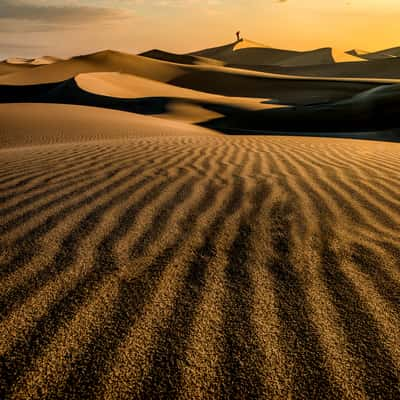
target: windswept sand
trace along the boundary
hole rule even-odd
[[[195,54],[178,58],[171,53],[152,51],[148,58],[107,51],[41,65],[0,63],[0,119],[0,399],[102,399],[125,400],[138,399],[399,399],[400,395],[400,150],[397,116],[399,85],[373,78],[357,80],[291,77],[230,68]],[[376,138],[372,141],[307,136],[312,131],[328,125],[329,135]],[[388,131],[360,132],[355,129],[373,124],[389,125]],[[267,127],[293,127],[281,136],[267,135]],[[250,41],[233,51],[259,50],[259,44]],[[254,129],[266,135],[238,136],[238,132]],[[284,108],[282,104],[307,104],[316,100],[328,103]],[[230,129],[231,136],[216,131],[218,123]],[[205,121],[214,131],[194,124]],[[278,110],[270,99],[281,101]]]
[[[207,129],[174,121],[167,121],[152,117],[111,110],[80,106],[55,104],[40,104],[21,103],[17,104],[0,104],[0,148],[21,147],[62,143],[109,140],[118,139],[130,139],[139,136],[196,136],[214,136],[218,134]]]
[[[146,138],[138,132],[137,137],[122,141],[88,142],[1,150],[0,176],[2,225],[1,230],[1,272],[0,377],[1,397],[13,399],[82,398],[128,399],[135,398],[292,398],[396,398],[400,395],[399,304],[400,144],[331,139],[262,137],[192,137]]]

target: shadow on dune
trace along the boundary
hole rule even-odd
[[[248,65],[302,65],[325,64],[331,64],[335,62],[332,56],[331,48],[320,48],[308,51],[302,51],[288,50],[269,47],[244,39],[222,46],[220,46],[190,53],[187,55],[206,57],[219,60],[228,63],[240,63]],[[149,57],[153,56],[150,54],[144,54]]]
[[[139,98],[118,98],[90,93],[80,88],[74,79],[72,79],[56,84],[50,84],[23,86],[0,86],[0,103],[7,103],[11,102],[20,103],[36,103],[67,104],[105,108],[146,115],[158,115],[167,113],[170,105],[177,102],[184,102],[188,104],[197,105],[209,110],[217,112],[223,115],[241,114],[243,110],[236,106],[231,106],[223,104],[185,98],[163,96]]]
[[[282,104],[301,105],[312,103],[322,103],[343,100],[370,89],[379,85],[375,82],[368,82],[325,80],[312,79],[276,78],[267,79],[263,76],[241,74],[240,72],[228,74],[222,71],[214,70],[201,70],[199,71],[192,71],[169,81],[169,84],[185,88],[192,89],[209,93],[229,96],[259,98],[265,99],[272,98]]]
[[[287,78],[282,77],[278,78],[244,74],[239,71],[235,73],[228,73],[224,71],[199,69],[190,71],[178,77],[171,79],[167,83],[174,86],[229,97],[246,97],[264,99],[273,99],[280,104],[299,105],[314,103],[323,103],[343,100],[376,87],[380,83],[365,81],[348,81]],[[125,110],[132,99],[109,98],[82,90],[73,78],[56,83],[46,84],[17,86],[11,85],[0,85],[0,102],[19,101],[50,102],[63,102],[67,101],[73,104],[99,103],[100,106]]]
[[[58,83],[23,86],[0,86],[0,103],[11,102],[54,103],[97,107],[148,115],[159,115],[168,113],[171,105],[182,102],[221,114],[221,117],[197,124],[227,134],[275,134],[344,137],[400,141],[399,124],[397,116],[400,99],[400,84],[375,86],[370,82],[346,82],[326,81],[323,86],[319,81],[309,81],[307,88],[304,81],[290,80],[285,85],[285,80],[272,80],[267,82],[263,79],[256,77],[249,77],[246,85],[237,85],[233,74],[229,79],[218,80],[218,72],[204,72],[195,79],[190,73],[172,82],[174,85],[193,88],[194,81],[200,90],[210,89],[212,81],[215,94],[223,92],[229,96],[240,95],[246,97],[268,92],[273,99],[263,103],[277,103],[292,104],[292,107],[258,110],[249,110],[236,105],[229,105],[203,100],[165,96],[134,98],[118,98],[91,93],[80,88],[74,78]],[[304,104],[307,98],[309,105]],[[264,89],[260,85],[267,85]]]
[[[225,116],[202,123],[199,125],[229,134],[247,134],[278,133],[320,136],[379,138],[396,141],[400,140],[398,113],[398,107],[400,103],[400,86],[395,84],[390,86],[381,86],[356,95],[344,101],[310,105],[242,112],[241,114]]]
[[[389,58],[391,59],[377,60],[367,62],[363,61],[357,62],[343,62],[331,64],[320,64],[299,66],[265,65],[252,65],[233,63],[225,66],[239,69],[252,70],[267,73],[298,76],[323,77],[367,78],[376,79],[376,78],[393,79],[398,79],[400,76],[399,68],[400,64],[400,58]]]

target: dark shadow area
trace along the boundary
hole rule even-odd
[[[242,109],[238,107],[220,104],[211,102],[176,97],[166,97],[164,96],[128,99],[122,98],[118,98],[91,93],[81,89],[77,84],[74,78],[66,81],[55,84],[51,84],[26,86],[0,86],[0,103],[36,103],[67,104],[105,108],[146,115],[160,115],[168,112],[168,108],[172,103],[179,102],[201,106],[212,111],[215,111],[224,115],[230,115],[241,113]]]
[[[183,54],[178,54],[172,53],[157,49],[154,49],[140,54],[138,55],[153,59],[170,62],[183,64],[190,65],[195,65],[199,63],[200,59],[195,56]]]
[[[381,139],[395,141],[399,141],[400,137],[397,105],[395,101],[393,104],[380,104],[376,103],[368,105],[364,108],[357,105],[336,103],[319,105],[303,106],[270,109],[257,111],[244,111],[235,115],[228,115],[201,123],[198,125],[229,134],[260,134],[280,134],[293,136],[321,136]]]
[[[329,102],[343,100],[380,85],[378,82],[372,82],[327,80],[300,78],[271,77],[241,74],[239,70],[237,74],[232,73],[228,74],[222,70],[194,70],[167,82],[170,84],[177,86],[209,93],[235,97],[268,98],[278,99],[282,104],[308,104],[311,96],[320,102]]]
[[[383,79],[400,79],[400,58],[389,58],[391,59],[368,61],[342,62],[326,64],[302,66],[300,66],[257,65],[236,64],[232,63],[226,65],[227,67],[275,74],[299,76],[320,77],[360,78]]]

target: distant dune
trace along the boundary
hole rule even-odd
[[[14,400],[249,399],[400,399],[400,241],[400,133],[399,124],[400,78],[397,58],[359,61],[349,54],[346,62],[339,62],[331,48],[302,52],[276,49],[246,40],[181,56],[155,49],[138,56],[109,50],[62,60],[50,57],[4,60],[0,65],[0,399]]]
[[[380,78],[387,79],[392,79],[396,80],[400,79],[400,58],[390,58],[390,59],[356,62],[344,62],[333,64],[302,66],[304,67],[288,67],[266,66],[234,66],[240,68],[249,69],[262,72],[289,75],[301,76],[320,77],[367,78],[376,79]]]
[[[81,73],[94,72],[116,72],[129,73],[149,78],[153,77],[161,81],[168,81],[184,73],[184,67],[176,64],[166,63],[149,59],[144,57],[136,56],[108,50],[87,55],[75,57],[67,60],[48,65],[36,66],[33,73],[26,71],[0,76],[0,84],[7,84],[24,85],[57,82],[69,79]]]
[[[210,64],[192,65],[170,62],[110,51],[105,51],[99,53],[78,57],[48,65],[38,66],[31,70],[25,69],[0,76],[0,84],[4,85],[0,94],[1,101],[29,101],[44,101],[50,88],[51,102],[57,101],[54,96],[55,91],[61,95],[70,84],[62,84],[82,73],[105,72],[119,72],[202,92],[232,97],[239,97],[260,98],[266,101],[272,99],[279,104],[304,104],[342,100],[348,97],[382,84],[392,83],[376,79],[371,81],[364,79],[344,80],[270,74]],[[86,100],[83,104],[79,95],[68,99],[64,97],[59,101],[87,105]],[[159,92],[159,97],[168,97],[168,91],[164,85]],[[34,87],[29,85],[46,85],[55,83],[58,87],[52,86]],[[31,93],[36,92],[39,98],[31,95],[25,96],[27,92]],[[20,85],[20,89],[14,89],[9,85]]]
[[[400,57],[400,47],[395,47],[387,49],[377,51],[375,52],[369,52],[357,49],[354,49],[347,52],[348,54],[367,60],[380,60]]]
[[[147,51],[138,55],[154,59],[176,63],[182,64],[195,65],[209,64],[214,65],[223,65],[225,64],[221,61],[214,59],[197,56],[188,55],[184,54],[177,54],[163,51],[156,49],[152,49],[154,50]]]
[[[222,61],[227,64],[254,65],[271,65],[292,66],[316,64],[330,64],[335,62],[330,48],[325,48],[302,52],[288,50],[276,49],[260,45],[250,41],[244,40],[240,42],[235,42],[229,45],[199,51],[191,53],[191,55],[212,58]]]
[[[20,72],[26,70],[26,69],[34,67],[35,66],[31,64],[21,63],[14,64],[16,63],[10,63],[6,61],[2,61],[4,62],[0,62],[0,77],[3,75],[11,74],[15,72]]]

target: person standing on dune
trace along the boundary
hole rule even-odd
[[[240,40],[241,42],[240,32],[241,31],[237,31],[236,34],[238,43]]]

